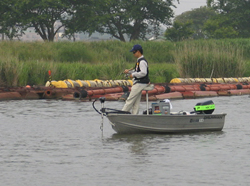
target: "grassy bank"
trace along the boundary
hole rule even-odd
[[[159,83],[168,82],[172,79],[178,77],[209,77],[213,71],[213,77],[231,77],[250,76],[250,56],[249,52],[250,46],[250,40],[244,39],[237,40],[210,40],[188,41],[176,43],[166,42],[142,42],[140,41],[127,43],[116,41],[94,42],[61,42],[55,43],[33,42],[29,43],[21,42],[0,42],[0,86],[7,86],[44,85],[48,78],[48,70],[52,71],[52,80],[77,79],[87,80],[98,79],[125,79],[122,73],[125,68],[134,67],[135,59],[129,51],[135,43],[139,43],[143,46],[145,56],[149,62],[150,74],[150,78],[153,83]]]

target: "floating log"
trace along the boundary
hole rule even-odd
[[[218,96],[217,92],[215,91],[187,91],[189,92],[184,92],[182,93],[183,97],[183,98],[190,99],[202,97],[214,97]]]
[[[172,85],[168,86],[170,90],[170,92],[180,92],[193,91],[197,91],[201,90],[200,87],[200,85],[198,84],[194,84],[190,85]]]
[[[194,97],[196,98],[201,97],[214,97],[218,96],[218,95],[216,91],[191,91],[194,93]]]
[[[228,90],[230,96],[231,95],[246,95],[250,94],[250,90],[248,89],[243,89],[239,90]]]
[[[172,93],[167,93],[156,95],[155,96],[157,100],[170,99],[182,99],[183,97],[182,93],[178,92],[170,92]]]
[[[0,100],[21,100],[22,98],[21,94],[17,92],[3,92],[1,93],[0,94]]]
[[[73,95],[74,94],[65,94],[67,95],[63,95],[61,99],[64,100],[76,100]]]
[[[58,99],[62,98],[62,96],[69,94],[74,94],[72,93],[76,90],[74,89],[55,89],[51,88],[49,89],[44,91],[43,98],[46,99]]]
[[[0,87],[0,100],[32,99],[52,99],[75,100],[89,101],[104,96],[109,100],[126,100],[131,89],[131,83],[126,80],[110,80],[106,81],[98,80],[87,81],[79,80],[72,80],[68,79],[63,81],[55,81],[47,82],[45,86],[7,87]],[[220,96],[224,96],[243,95],[250,94],[250,78],[237,78],[237,82],[235,78],[216,78],[216,84],[214,78],[209,79],[203,78],[194,78],[182,79],[178,78],[177,80],[184,83],[155,84],[155,86],[153,90],[148,91],[149,96],[149,100],[176,99],[187,99],[203,97]],[[146,91],[142,91],[142,100],[145,100]],[[217,83],[225,81],[229,83]],[[202,83],[197,83],[198,80]],[[96,86],[94,87],[88,87],[90,86]]]
[[[195,93],[192,91],[186,91],[188,92],[183,92],[181,93],[183,97],[183,98],[187,99],[191,99],[195,98]]]
[[[221,96],[226,96],[241,95],[246,95],[250,94],[250,90],[248,89],[241,89],[237,90],[232,90],[222,91],[218,91],[218,95]]]
[[[161,94],[166,92],[166,88],[163,86],[155,85],[154,89],[149,91],[148,90],[148,95],[154,95]],[[146,91],[142,91],[142,96],[145,96],[146,95]]]
[[[124,93],[115,93],[113,94],[105,94],[105,99],[108,101],[118,101],[123,94]],[[90,98],[95,99],[100,97],[103,97],[103,95],[96,95]]]
[[[103,95],[113,93],[127,92],[130,91],[130,88],[125,86],[119,86],[121,87],[109,88],[104,88],[89,90],[84,90],[86,89],[79,90],[75,92],[74,93],[73,95],[75,99],[79,99],[88,97],[92,97],[96,95]]]
[[[29,92],[25,93],[27,94],[22,95],[22,99],[31,100],[41,99],[41,96],[35,91],[31,91]]]

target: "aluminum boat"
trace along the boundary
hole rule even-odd
[[[107,115],[107,119],[108,118],[111,124],[113,129],[118,133],[177,133],[190,132],[213,131],[221,131],[224,126],[225,118],[226,114],[208,114],[186,115],[139,115],[119,114],[111,113]]]
[[[102,119],[105,115],[108,118],[112,127],[116,132],[121,134],[144,133],[185,133],[194,132],[217,131],[221,131],[224,126],[226,113],[218,114],[212,114],[215,108],[213,101],[211,100],[199,103],[197,103],[192,112],[171,112],[169,103],[163,102],[152,104],[151,110],[147,108],[146,113],[144,110],[144,114],[140,115],[133,115],[128,112],[118,110],[109,108],[104,108],[105,98],[99,98],[102,104],[102,108],[99,112],[94,106],[94,101],[92,106],[102,115]]]

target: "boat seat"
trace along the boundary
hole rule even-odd
[[[148,91],[155,89],[154,88],[154,84],[149,84],[148,86],[143,89],[143,90]]]

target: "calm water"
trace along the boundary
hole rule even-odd
[[[133,186],[158,185],[178,185],[182,186],[193,185],[205,186],[206,185],[226,186],[250,185],[250,123],[249,115],[250,109],[248,96],[236,96],[232,97],[221,97],[186,100],[172,100],[173,112],[182,110],[191,111],[196,103],[211,99],[215,102],[216,108],[215,113],[227,113],[225,125],[222,132],[217,132],[177,135],[116,135],[106,118],[103,132],[100,131],[101,118],[92,108],[91,102],[60,101],[52,100],[12,101],[0,102],[0,115],[1,119],[0,128],[0,186],[69,186],[96,185],[108,186],[129,185]],[[106,107],[121,109],[124,103],[120,102],[105,102]],[[141,112],[147,105],[141,102]],[[100,109],[100,102],[95,104]]]

